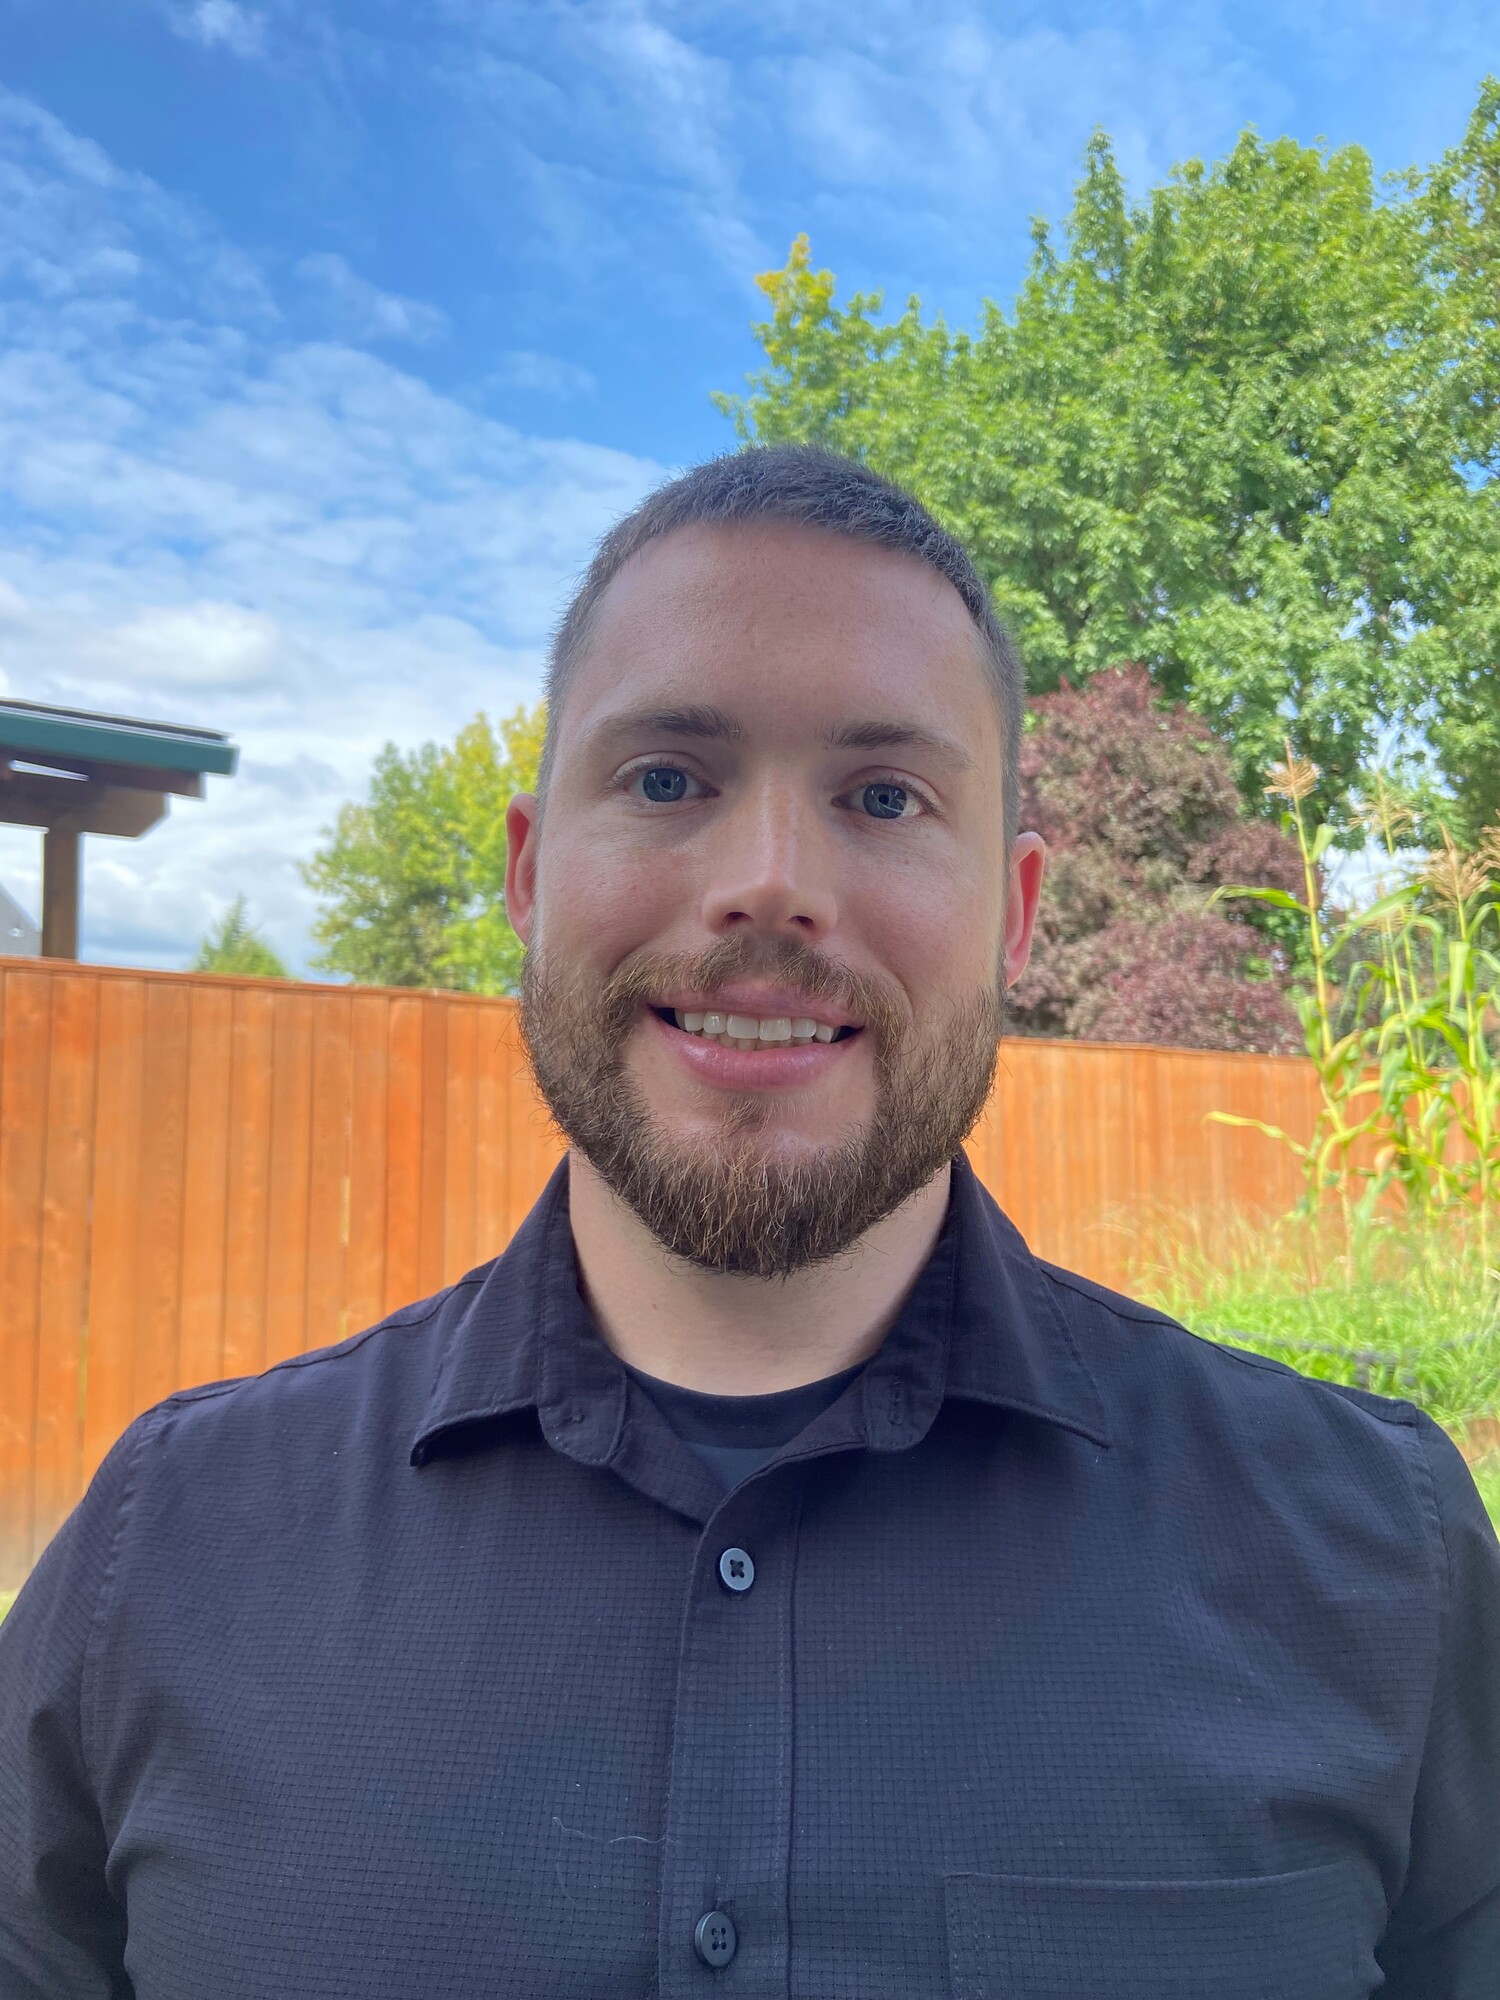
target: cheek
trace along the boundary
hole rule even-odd
[[[667,928],[677,908],[672,895],[674,874],[609,840],[577,840],[564,837],[541,845],[537,876],[537,915],[539,939],[548,950],[608,968]]]
[[[888,866],[865,875],[847,910],[853,925],[869,943],[874,961],[885,966],[919,1007],[928,996],[966,993],[995,980],[1001,949],[1002,896],[990,876],[950,861],[948,865],[925,867]]]

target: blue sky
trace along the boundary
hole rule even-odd
[[[598,533],[665,472],[732,442],[708,397],[755,366],[753,273],[779,263],[799,229],[842,286],[921,298],[963,324],[986,294],[1007,301],[1024,269],[1030,216],[1063,212],[1089,131],[1105,126],[1137,191],[1184,157],[1220,154],[1243,126],[1365,146],[1382,169],[1428,160],[1457,139],[1484,70],[1500,67],[1492,7],[1467,0],[1268,0],[1258,5],[978,5],[969,0],[759,0],[400,0],[0,0],[0,692],[227,728],[242,745],[242,770],[139,842],[89,841],[83,950],[92,959],[176,966],[239,889],[290,962],[305,966],[311,903],[295,869],[342,798],[358,795],[379,744],[449,736],[481,706],[500,714],[535,696],[547,630]],[[0,828],[0,881],[36,908],[39,837]]]

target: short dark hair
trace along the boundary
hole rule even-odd
[[[544,682],[549,714],[538,784],[544,794],[549,780],[558,725],[568,683],[590,640],[600,599],[625,562],[649,543],[687,526],[774,521],[813,528],[920,559],[949,582],[961,598],[982,642],[982,658],[1000,714],[1003,763],[1003,806],[1007,849],[1017,829],[1023,674],[1014,646],[993,612],[986,586],[967,550],[916,499],[857,460],[812,447],[781,445],[746,448],[705,462],[657,488],[605,535],[563,616],[552,643]]]

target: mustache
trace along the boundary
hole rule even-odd
[[[827,1003],[863,1022],[879,1056],[893,1047],[909,1022],[909,1008],[882,982],[852,970],[815,946],[798,939],[731,933],[696,953],[642,953],[632,957],[605,980],[599,996],[599,1020],[609,1038],[624,1038],[643,1005],[659,992],[681,987],[707,996],[735,980],[759,975],[793,988],[810,1000]]]
[[[999,982],[934,1008],[931,1023],[920,1019],[900,987],[854,971],[814,944],[734,930],[695,952],[640,951],[603,976],[528,951],[521,973],[521,1029],[538,1085],[560,1131],[670,1254],[705,1270],[776,1279],[839,1255],[945,1165],[983,1110],[993,1076],[999,1029]],[[675,987],[706,995],[729,982],[758,976],[859,1019],[873,1039],[876,1097],[869,1119],[820,1148],[763,1146],[759,1136],[776,1121],[774,1105],[726,1093],[714,1132],[676,1141],[631,1076],[625,1048],[645,1005]]]

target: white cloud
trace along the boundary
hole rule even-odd
[[[237,604],[204,600],[172,605],[144,605],[109,623],[100,623],[54,601],[30,602],[11,584],[0,585],[0,655],[33,670],[45,659],[66,663],[64,671],[76,684],[121,689],[160,688],[166,700],[181,688],[189,699],[209,691],[225,690],[241,696],[273,689],[294,645],[274,618]]]
[[[1077,174],[1084,142],[1096,124],[1108,129],[1126,175],[1137,188],[1163,177],[1180,158],[1230,141],[1253,95],[1261,112],[1288,103],[1286,92],[1255,70],[1251,55],[1214,1],[1175,18],[1170,34],[1155,29],[1138,8],[1009,17],[964,0],[937,0],[920,11],[876,3],[835,23],[822,11],[806,16],[785,54],[771,58],[791,148],[827,191],[881,198],[945,237],[992,237],[997,223],[1041,206],[1056,212]]]
[[[102,341],[115,348],[141,314],[218,330],[220,341],[238,340],[247,329],[266,333],[279,316],[260,266],[224,238],[192,205],[169,194],[147,177],[119,168],[95,143],[74,133],[40,106],[0,86],[0,332],[6,345],[69,354],[90,352]]]
[[[232,54],[247,59],[263,54],[265,15],[238,4],[236,0],[198,0],[198,4],[173,16],[173,26],[178,33],[209,48],[222,46]]]
[[[743,294],[768,257],[743,180],[742,120],[747,107],[746,77],[729,57],[709,52],[669,18],[679,11],[650,0],[588,0],[562,7],[520,9],[477,0],[436,0],[433,9],[454,33],[433,69],[439,84],[473,114],[463,144],[491,169],[497,154],[529,213],[533,232],[576,274],[579,260],[628,256],[630,242],[659,230],[680,231],[722,280]]]
[[[449,328],[446,314],[426,303],[384,292],[358,275],[341,256],[334,253],[317,253],[304,256],[296,266],[296,275],[322,299],[340,333],[351,340],[423,344],[441,338]]]
[[[0,98],[0,186],[25,187],[33,198],[0,221],[0,678],[11,695],[224,728],[241,744],[241,769],[137,842],[89,841],[83,939],[90,957],[182,965],[212,918],[243,887],[274,944],[296,965],[305,964],[311,900],[296,871],[343,798],[362,792],[380,744],[448,737],[481,706],[499,714],[536,695],[546,631],[597,535],[661,473],[655,464],[575,440],[533,438],[485,417],[355,344],[291,342],[265,273],[149,181],[119,172],[102,154],[19,100]],[[36,902],[38,839],[22,829],[0,829],[0,877],[23,902]]]
[[[997,8],[983,0],[866,0],[768,0],[732,22],[718,0],[571,0],[564,5],[520,9],[489,0],[424,0],[435,33],[432,75],[465,115],[453,124],[466,182],[504,186],[528,217],[527,237],[565,276],[571,298],[592,286],[602,301],[646,267],[660,302],[678,295],[689,313],[732,296],[762,308],[752,275],[779,260],[797,229],[838,245],[845,277],[887,285],[898,301],[913,283],[930,301],[958,273],[967,312],[986,288],[1008,297],[1025,264],[1028,215],[1065,211],[1091,127],[1110,129],[1126,179],[1141,189],[1186,154],[1223,148],[1247,118],[1276,119],[1291,97],[1252,45],[1242,11],[1221,0],[1171,12],[1158,0]],[[851,274],[848,248],[870,261]]]
[[[565,359],[528,350],[516,349],[501,353],[489,380],[495,386],[562,398],[591,395],[597,391],[597,380],[589,370]]]

